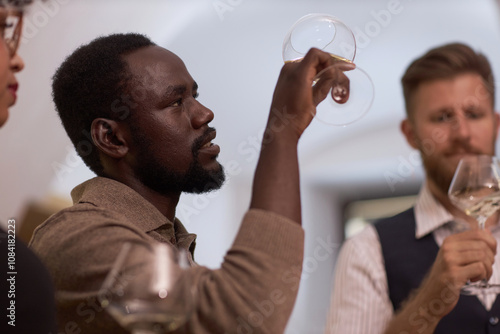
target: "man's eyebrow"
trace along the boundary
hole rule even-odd
[[[185,93],[187,91],[187,87],[184,85],[176,85],[174,86],[168,86],[164,94],[162,95],[167,98],[173,96],[181,95]],[[198,84],[195,82],[194,81],[192,90],[196,92],[198,88]]]
[[[455,109],[453,107],[447,106],[443,106],[445,107],[440,107],[433,109],[430,110],[430,114],[436,114],[446,112],[446,113],[453,112]]]
[[[168,97],[181,95],[185,93],[187,89],[186,86],[182,85],[177,85],[175,86],[168,86],[164,94],[163,93],[164,97],[168,98]]]

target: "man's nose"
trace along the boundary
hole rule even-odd
[[[456,138],[459,138],[463,140],[468,140],[470,137],[470,125],[471,127],[469,120],[466,115],[459,113],[453,120],[451,135]]]
[[[202,104],[199,101],[195,100],[195,104],[193,107],[194,109],[192,113],[192,118],[191,122],[192,122],[194,128],[199,128],[206,124],[210,123],[214,118],[214,114],[210,109],[206,107]]]

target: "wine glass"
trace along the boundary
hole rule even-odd
[[[189,265],[186,251],[176,249],[169,245],[160,243],[150,244],[126,243],[122,248],[112,268],[106,278],[99,293],[99,300],[103,308],[123,327],[134,334],[149,334],[170,332],[180,327],[187,321],[194,309],[194,300],[192,287],[189,283],[189,275],[184,274]]]
[[[500,165],[497,157],[486,155],[468,155],[460,160],[449,188],[448,195],[452,203],[457,207],[476,220],[480,229],[484,229],[486,220],[500,208]],[[500,293],[500,285],[489,284],[486,279],[476,282],[468,282],[462,289],[462,294],[471,295],[475,295],[486,291],[491,292]]]
[[[353,63],[356,53],[356,41],[353,33],[342,21],[328,14],[309,14],[296,21],[288,32],[284,40],[282,51],[283,59],[286,62],[300,61],[312,47],[317,48],[329,53],[339,64],[343,62]],[[344,126],[358,120],[364,116],[372,105],[374,94],[374,87],[369,75],[357,66],[355,69],[343,72],[348,77],[348,82],[333,81],[326,99],[317,105],[315,118],[322,122],[331,125]],[[326,70],[317,74],[313,86],[321,79]]]

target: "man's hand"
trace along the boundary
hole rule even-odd
[[[301,211],[297,146],[299,138],[310,123],[316,110],[316,106],[328,93],[327,86],[335,83],[346,84],[346,78],[342,71],[353,69],[355,64],[344,63],[340,64],[331,55],[317,49],[311,49],[301,61],[288,63],[283,66],[274,93],[270,112],[263,139],[261,152],[254,179],[252,199],[250,207],[271,211],[301,223]],[[313,86],[313,82],[317,74],[323,70],[325,70],[317,84]]]
[[[497,242],[489,231],[474,230],[464,232],[452,235],[445,239],[439,251],[428,277],[424,283],[427,287],[428,293],[430,295],[438,296],[441,290],[447,288],[451,289],[456,294],[457,298],[447,309],[446,314],[450,312],[456,304],[460,290],[466,283],[469,280],[473,282],[483,279],[489,279],[492,274],[492,268],[496,251]]]
[[[338,85],[346,88],[346,92],[348,92],[349,81],[343,72],[351,70],[355,68],[354,64],[336,60],[329,54],[318,49],[312,48],[301,61],[287,63],[283,66],[274,92],[268,124],[268,128],[276,128],[275,122],[284,118],[279,115],[287,115],[286,120],[293,124],[287,128],[294,131],[298,138],[310,123],[316,111],[316,107],[327,95],[332,86]],[[318,74],[320,74],[320,80],[313,86]]]
[[[439,251],[432,268],[415,295],[407,301],[386,329],[385,333],[397,333],[404,331],[411,333],[432,333],[440,320],[446,315],[453,310],[457,303],[460,295],[460,290],[468,280],[473,281],[490,278],[492,274],[492,268],[496,252],[497,242],[488,230],[472,230],[452,235],[445,239]],[[436,303],[443,306],[439,311],[439,315],[431,311],[431,306]],[[415,321],[420,318],[426,321]]]

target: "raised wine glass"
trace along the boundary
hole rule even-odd
[[[300,61],[313,46],[328,53],[340,64],[344,62],[353,63],[356,53],[356,41],[353,33],[342,21],[328,14],[308,14],[295,22],[289,30],[284,40],[282,52],[284,62],[293,62]],[[316,108],[316,119],[329,125],[345,126],[358,120],[364,116],[371,107],[374,96],[374,86],[366,72],[357,67],[355,69],[343,72],[348,77],[348,82],[333,81],[326,98]],[[319,82],[326,70],[324,70],[316,76],[313,86]]]
[[[99,294],[99,302],[118,323],[133,334],[150,334],[171,332],[186,323],[194,308],[194,298],[188,275],[182,274],[189,266],[186,252],[176,249],[169,245],[159,243],[151,244],[125,243],[122,248],[110,272],[105,279]],[[182,285],[178,283],[182,280]]]
[[[451,201],[456,207],[461,209],[469,216],[473,217],[478,223],[479,229],[484,229],[486,220],[500,208],[500,165],[497,157],[486,155],[468,155],[460,160],[449,188],[448,195]],[[500,293],[500,285],[496,284],[490,284],[486,279],[476,282],[468,282],[462,289],[462,294],[469,295],[475,295],[485,292],[489,292]]]

